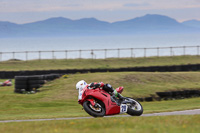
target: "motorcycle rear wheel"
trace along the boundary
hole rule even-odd
[[[128,108],[127,113],[132,116],[138,116],[142,115],[143,111],[143,107],[142,106],[138,101],[131,99],[133,100],[135,104],[132,104],[128,105]]]
[[[85,101],[83,104],[83,107],[86,112],[90,115],[94,117],[101,117],[105,116],[105,109],[104,105],[101,101],[97,101],[96,104],[98,105],[98,109],[97,106],[95,109],[94,105],[93,107],[89,101]]]

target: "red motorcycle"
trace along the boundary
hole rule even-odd
[[[131,98],[126,97],[122,100],[110,95],[109,93],[99,88],[93,89],[87,89],[87,87],[86,87],[83,89],[82,98],[83,99],[79,100],[79,104],[81,104],[86,112],[90,115],[94,117],[101,117],[109,115],[113,115],[117,114],[126,113],[132,116],[138,116],[142,115],[143,111],[143,108],[141,104],[137,101]],[[123,91],[123,87],[120,87],[115,90],[119,93],[120,93]]]

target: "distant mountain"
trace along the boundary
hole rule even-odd
[[[13,23],[8,22],[0,21],[0,37],[4,37],[11,36],[15,35],[22,27],[20,25]]]
[[[144,28],[143,27],[147,28],[156,27],[171,27],[180,26],[180,23],[179,23],[175,20],[166,16],[158,15],[153,15],[147,14],[147,15],[140,17],[135,18],[130,20],[123,21],[112,23],[119,26],[125,26],[123,27],[130,26],[131,26],[135,28],[136,27],[140,27]]]
[[[46,20],[30,23],[21,25],[27,29],[30,29],[35,35],[38,34],[42,34],[48,36],[57,36],[62,35],[60,36],[67,35],[71,35],[69,36],[76,35],[81,35],[94,34],[98,34],[102,32],[102,30],[108,27],[109,23],[107,22],[100,21],[94,18],[86,18],[78,20],[73,20],[61,17],[57,17],[59,18],[51,18]]]
[[[147,14],[147,15],[140,17],[135,18],[130,20],[117,22],[116,22],[112,24],[116,26],[114,27],[121,27],[119,28],[126,31],[129,30],[131,32],[150,32],[150,33],[153,32],[172,32],[176,31],[177,32],[187,30],[188,28],[175,20],[175,19],[170,18],[166,16],[158,15],[153,15]]]
[[[139,34],[149,34],[184,33],[200,33],[200,28],[189,25],[186,25],[186,22],[182,23],[177,22],[176,20],[166,16],[158,15],[153,15],[147,14],[147,15],[124,21],[120,21],[112,23],[107,22],[98,20],[94,18],[85,18],[77,20],[73,20],[61,17],[54,18],[50,18],[46,20],[23,24],[18,24],[7,22],[0,22],[0,37],[42,37],[65,36],[71,36],[104,35],[116,35]]]
[[[181,24],[185,24],[184,25],[193,27],[200,28],[200,21],[196,20],[187,20],[189,21],[185,21]]]

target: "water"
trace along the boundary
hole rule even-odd
[[[121,51],[115,50],[91,51],[91,49],[107,49],[130,48],[148,48],[163,47],[186,46],[195,46],[200,45],[200,34],[183,35],[154,35],[120,36],[100,36],[84,37],[48,38],[0,38],[0,52],[25,52],[23,53],[4,53],[0,56],[0,60],[6,60],[14,58],[19,59],[25,60],[30,59],[36,59],[40,58],[44,59],[61,58],[98,58],[121,57],[128,57],[155,56],[159,56],[180,55],[187,54],[192,55],[198,54],[198,47],[189,48],[183,49],[185,48],[169,49],[146,49],[148,50],[140,49],[135,49],[119,50]],[[47,51],[45,52],[35,52],[26,54],[25,51]],[[70,51],[69,50],[90,50],[88,51]],[[63,52],[46,52],[49,51],[56,51],[59,50]],[[65,52],[64,52],[65,50],[69,51]]]

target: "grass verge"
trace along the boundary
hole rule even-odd
[[[200,83],[199,84],[200,78],[199,72],[192,72],[162,73],[159,72],[155,73],[146,73],[126,72],[122,73],[120,72],[112,73],[109,72],[105,73],[96,73],[80,74],[70,75],[69,78],[61,78],[54,81],[48,83],[41,88],[40,89],[41,91],[35,94],[19,94],[13,93],[14,86],[8,87],[0,87],[0,120],[17,119],[25,119],[48,118],[71,117],[89,116],[88,115],[77,102],[78,93],[75,89],[75,85],[79,80],[84,79],[89,83],[94,81],[98,82],[102,81],[105,83],[110,83],[115,88],[121,85],[123,85],[125,89],[122,95],[129,97],[137,97],[153,95],[157,91],[181,90],[186,89],[199,89]],[[200,98],[190,98],[192,99],[174,100],[170,101],[150,102],[143,102],[142,104],[144,108],[144,113],[148,113],[169,111],[180,110],[193,109],[200,108],[199,102]]]
[[[0,71],[10,71],[31,70],[43,70],[62,69],[84,69],[95,68],[99,69],[108,68],[119,68],[126,67],[147,66],[157,66],[174,65],[195,64],[200,63],[200,57],[198,56],[173,56],[171,57],[156,57],[136,58],[119,58],[99,59],[67,59],[47,60],[40,60],[20,61],[6,61],[0,62]]]
[[[131,133],[135,132],[140,133],[189,133],[187,132],[194,133],[198,133],[200,129],[200,127],[198,124],[200,121],[200,115],[195,115],[191,116],[164,116],[142,117],[129,117],[119,118],[121,117],[107,118],[86,119],[78,120],[72,120],[50,121],[39,121],[35,122],[5,123],[0,123],[0,132],[13,133],[13,132],[18,133],[42,133],[80,133],[78,132],[87,133],[100,133],[105,132],[114,133],[118,132],[119,133]]]

